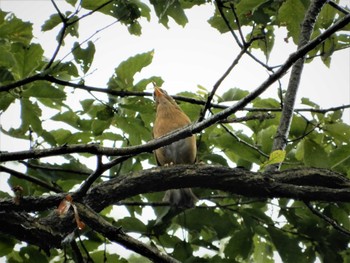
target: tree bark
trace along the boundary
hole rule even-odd
[[[281,116],[278,128],[275,137],[273,144],[272,151],[280,150],[284,150],[287,144],[291,124],[294,111],[294,108],[298,90],[302,73],[305,60],[305,55],[297,60],[292,68],[288,86],[285,97],[283,103],[283,107]],[[298,46],[298,50],[307,45],[310,40],[313,30],[316,19],[321,10],[323,6],[327,1],[325,0],[313,0],[310,4],[301,27],[301,29]],[[279,170],[281,163],[278,164],[274,164],[267,167],[265,171]]]

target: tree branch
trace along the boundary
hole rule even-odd
[[[313,168],[307,168],[293,169],[271,173],[273,179],[269,179],[262,173],[257,173],[237,168],[230,168],[222,166],[204,165],[176,165],[178,166],[156,168],[137,172],[130,174],[118,177],[102,183],[91,189],[85,199],[86,203],[95,209],[100,210],[107,206],[118,202],[128,197],[144,193],[168,190],[172,188],[197,187],[220,190],[249,197],[265,198],[280,197],[305,200],[320,200],[350,202],[350,180],[337,173],[329,170]]]
[[[272,148],[271,152],[278,150],[284,150],[286,146],[288,141],[288,137],[293,115],[295,102],[304,65],[305,57],[300,57],[293,66],[292,69],[286,94],[283,103],[283,107],[281,116],[278,128],[274,139]],[[299,49],[303,48],[309,41],[311,37],[316,19],[321,10],[323,5],[328,1],[325,0],[313,0],[310,4],[301,27],[301,31],[299,39],[298,48]],[[266,171],[271,171],[271,169],[280,169],[281,162],[277,164],[269,165],[266,169]]]
[[[144,193],[163,191],[173,188],[192,187],[220,190],[248,197],[265,198],[289,198],[310,201],[350,202],[350,180],[340,174],[330,170],[315,168],[302,168],[271,172],[272,178],[266,177],[264,173],[252,172],[244,169],[213,165],[202,165],[179,165],[157,168],[134,172],[116,177],[108,181],[100,183],[92,188],[80,201],[90,207],[95,211],[99,211],[110,205],[117,203],[127,198]],[[61,200],[64,198],[65,194],[54,194],[49,196],[24,196],[18,205],[14,204],[13,199],[9,198],[0,200],[0,211],[41,211],[57,207]]]
[[[350,230],[348,230],[338,224],[336,221],[322,213],[315,208],[313,206],[310,202],[304,202],[305,204],[309,209],[312,213],[319,217],[332,226],[341,233],[349,237],[350,237]]]
[[[127,249],[129,249],[137,253],[146,257],[154,262],[174,263],[178,263],[180,262],[171,257],[165,254],[160,252],[159,250],[152,246],[147,245],[131,237],[124,233],[121,229],[114,226],[90,208],[79,203],[75,203],[79,210],[79,214],[83,220],[85,222],[93,229],[109,239],[111,241],[113,241],[123,246]]]
[[[32,176],[25,174],[19,172],[8,168],[0,165],[0,172],[4,172],[7,173],[12,176],[31,182],[44,188],[51,191],[58,193],[62,192],[62,190],[56,186],[50,184],[44,181]]]
[[[239,61],[245,53],[248,47],[242,48],[240,52],[229,67],[222,76],[215,84],[212,90],[208,96],[207,100],[202,111],[201,110],[200,116],[198,120],[199,122],[203,120],[205,117],[206,112],[207,112],[211,105],[212,100],[217,90],[226,77],[229,75],[233,68],[237,65]]]
[[[350,202],[350,180],[342,175],[329,170],[313,168],[292,169],[279,172],[273,172],[269,178],[262,174],[241,169],[222,166],[204,165],[177,165],[140,171],[118,176],[108,181],[100,183],[88,191],[85,196],[81,198],[80,203],[73,203],[79,208],[79,214],[85,223],[111,240],[120,244],[157,262],[173,262],[171,258],[123,233],[120,229],[113,226],[96,213],[107,207],[125,199],[139,194],[167,190],[172,188],[187,187],[196,187],[220,190],[248,197],[263,198],[289,198],[307,201]],[[76,229],[71,213],[61,218],[55,211],[45,218],[32,217],[24,212],[31,212],[46,211],[55,207],[61,202],[66,194],[55,194],[50,196],[26,196],[17,204],[10,198],[0,200],[0,232],[11,235],[20,240],[37,245],[47,251],[54,247],[59,248],[64,237]]]
[[[336,3],[333,1],[328,1],[328,4],[337,10],[341,12],[346,15],[349,14],[350,14],[349,10],[346,9],[340,6]]]

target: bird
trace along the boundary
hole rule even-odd
[[[156,106],[156,115],[153,127],[153,137],[156,139],[178,129],[179,129],[191,124],[191,120],[182,110],[172,97],[168,95],[166,91],[155,85],[154,88],[154,98]],[[188,137],[159,148],[154,151],[156,160],[159,166],[164,166],[182,164],[195,164],[197,152],[196,143],[196,138],[194,134],[193,136]],[[166,191],[162,201],[167,202],[173,207],[186,208],[193,208],[198,200],[197,198],[190,188],[183,188],[179,189],[173,189]]]

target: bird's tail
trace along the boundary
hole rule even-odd
[[[180,208],[193,208],[198,200],[198,199],[194,194],[190,188],[182,188],[180,189],[173,189],[166,191],[165,196],[164,194],[163,201],[165,202],[169,202],[172,206]]]

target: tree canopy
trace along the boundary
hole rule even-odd
[[[260,1],[252,0],[216,1],[194,0],[151,1],[99,0],[51,0],[54,11],[41,26],[42,33],[56,37],[51,56],[46,55],[43,45],[33,33],[33,21],[24,21],[11,12],[0,10],[0,115],[17,119],[20,125],[0,123],[0,136],[23,145],[20,151],[0,150],[0,176],[8,178],[6,184],[12,191],[0,190],[0,257],[10,262],[179,262],[274,262],[279,258],[284,262],[350,262],[350,127],[344,116],[350,105],[335,105],[325,108],[305,96],[296,102],[304,65],[320,60],[331,69],[334,54],[350,47],[350,10],[338,1],[312,0]],[[209,28],[214,28],[224,36],[231,35],[235,57],[225,72],[214,72],[220,76],[212,87],[199,86],[172,96],[194,123],[158,139],[152,139],[152,126],[155,116],[155,105],[149,87],[165,83],[161,75],[144,73],[151,64],[156,50],[144,50],[118,63],[108,81],[95,86],[87,82],[94,73],[94,60],[98,51],[95,35],[111,26],[126,28],[131,35],[140,36],[144,25],[155,19],[168,31],[170,24],[184,27],[192,22],[187,12],[204,5],[212,9],[212,16],[207,18]],[[193,134],[197,134],[198,164],[157,167],[152,151]],[[224,80],[236,71],[243,59],[249,59],[268,75],[254,90],[235,85],[222,92],[219,88]],[[166,189],[191,187],[200,200],[194,208],[176,211],[161,199]],[[279,65],[270,64],[269,59],[281,39],[295,45],[295,52],[281,55],[285,61]],[[88,19],[97,16],[108,17],[111,24],[101,25],[98,31],[91,31],[88,37],[81,37],[80,28]],[[263,97],[272,85],[276,86],[276,96]],[[12,114],[14,107],[20,111],[20,117]],[[288,34],[282,37],[278,32],[281,28]],[[132,43],[120,43],[121,50]],[[286,86],[281,81],[286,75],[288,79]]]

